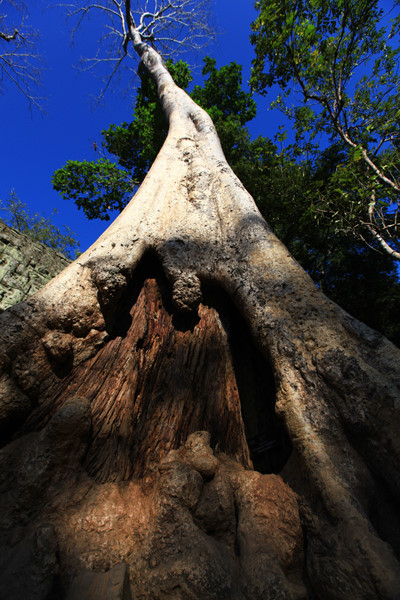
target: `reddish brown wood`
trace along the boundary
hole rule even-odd
[[[87,397],[91,402],[93,431],[92,442],[85,464],[88,473],[99,481],[128,479],[133,476],[142,476],[167,452],[183,443],[190,433],[200,430],[210,431],[213,444],[218,442],[220,450],[236,458],[245,466],[251,465],[241,413],[239,395],[227,335],[217,311],[211,307],[200,305],[198,322],[191,328],[176,328],[174,318],[164,305],[160,286],[154,277],[145,280],[139,295],[129,311],[131,322],[125,334],[115,336],[92,358],[72,369],[70,375],[62,379],[48,392],[52,399],[42,404],[36,416],[47,415],[46,404],[51,412],[73,396]],[[117,321],[127,319],[121,307],[121,315],[116,317],[116,328],[123,325]]]

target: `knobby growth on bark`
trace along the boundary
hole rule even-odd
[[[136,44],[144,66],[156,82],[169,127],[168,137],[142,186],[120,216],[89,250],[31,299],[1,314],[1,420],[3,447],[0,454],[1,591],[9,597],[56,598],[108,597],[111,589],[122,598],[331,599],[394,599],[399,592],[399,416],[400,352],[384,338],[352,318],[323,295],[270,230],[251,199],[226,162],[210,118],[172,80],[157,52],[141,39]]]

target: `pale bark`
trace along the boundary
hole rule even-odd
[[[293,450],[281,473],[285,481],[299,494],[303,526],[307,537],[306,558],[307,584],[319,600],[394,598],[400,592],[399,565],[392,550],[399,552],[400,455],[399,424],[400,352],[389,341],[352,318],[324,296],[270,230],[252,200],[226,162],[211,119],[174,83],[156,53],[146,47],[142,59],[158,85],[159,95],[170,125],[167,140],[138,192],[119,217],[89,250],[31,299],[1,315],[2,417],[4,435],[14,440],[4,447],[1,461],[10,460],[36,432],[45,432],[69,397],[84,397],[82,411],[91,410],[92,432],[77,430],[89,442],[73,469],[77,487],[86,481],[82,498],[114,489],[109,482],[131,481],[135,475],[147,477],[171,448],[176,448],[194,429],[207,429],[213,443],[247,467],[249,456],[238,404],[246,402],[234,386],[228,337],[223,327],[223,302],[213,308],[207,290],[214,289],[221,300],[225,293],[245,321],[253,343],[273,373],[276,390],[276,410],[285,425]],[[146,418],[146,405],[137,409],[132,393],[145,362],[144,349],[155,354],[148,359],[156,372],[159,353],[172,334],[178,340],[172,355],[186,354],[180,365],[192,361],[191,382],[173,375],[175,388],[160,383],[148,429],[139,427],[140,418]],[[101,546],[105,564],[94,560],[86,549],[67,547],[65,527],[57,518],[63,492],[58,491],[58,504],[50,481],[46,488],[46,507],[38,501],[22,509],[26,523],[46,519],[54,523],[61,547],[62,573],[77,573],[77,564],[101,571],[129,558],[123,550]],[[199,399],[198,415],[184,425],[186,415],[203,385],[195,380],[212,356],[213,344],[223,356],[216,379],[222,412],[211,420],[212,400]],[[140,282],[167,278],[163,303],[153,290],[144,302],[142,294],[156,284]],[[228,598],[265,598],[267,592],[242,589]],[[9,545],[10,530],[21,523],[8,511],[2,519]],[[305,598],[304,588],[290,586],[281,592],[283,598]],[[161,265],[162,274],[142,273],[150,259]],[[115,499],[112,510],[131,511],[125,497],[121,506]],[[173,333],[165,333],[174,319],[183,320]],[[4,482],[3,497],[12,498],[12,488]],[[165,597],[150,590],[140,598]],[[240,568],[246,570],[244,559],[238,558]],[[19,481],[18,503],[24,489]],[[152,303],[152,315],[143,316]],[[114,387],[119,396],[111,400]],[[195,597],[187,591],[181,597]],[[210,591],[199,597],[211,598]]]
[[[391,256],[397,260],[400,260],[400,253],[393,250],[383,237],[379,234],[379,230],[376,226],[374,219],[374,212],[376,204],[375,197],[375,193],[374,193],[369,206],[368,213],[369,214],[370,224],[368,224],[368,228],[372,235],[384,251]]]

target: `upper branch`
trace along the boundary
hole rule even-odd
[[[125,71],[129,71],[129,87],[132,81],[132,63],[125,61],[125,57],[133,58],[136,54],[141,60],[147,48],[155,49],[164,60],[185,50],[198,51],[213,39],[214,31],[211,25],[210,0],[105,0],[85,1],[73,0],[67,6],[69,10],[69,16],[74,17],[78,22],[73,32],[80,26],[82,21],[90,12],[97,11],[99,17],[104,19],[104,30],[108,32],[102,37],[97,45],[95,59],[85,59],[85,64],[91,67],[98,66],[103,60],[105,64],[113,63],[113,68],[105,78],[105,84],[100,97],[104,96],[104,91],[108,88],[117,71],[121,74]]]

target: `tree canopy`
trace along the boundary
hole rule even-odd
[[[385,13],[378,0],[327,1],[323,0],[287,0],[280,2],[273,0],[261,0],[255,3],[259,14],[252,26],[253,32],[251,39],[256,52],[251,81],[254,89],[265,95],[273,84],[280,86],[281,91],[274,103],[293,121],[296,133],[296,148],[298,152],[310,151],[322,142],[341,144],[341,157],[320,207],[333,220],[338,231],[350,232],[367,242],[372,236],[383,250],[393,258],[400,259],[398,214],[400,193],[399,166],[399,117],[400,113],[399,36],[400,15],[397,0],[390,15]]]

